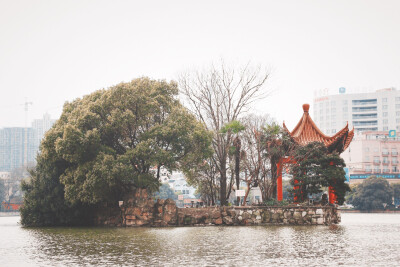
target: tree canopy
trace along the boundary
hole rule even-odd
[[[294,158],[297,163],[292,165],[292,169],[291,172],[294,178],[291,181],[292,186],[296,186],[298,189],[292,192],[298,197],[298,201],[303,201],[307,199],[309,194],[316,194],[322,192],[322,188],[332,186],[337,196],[338,204],[343,204],[346,192],[350,190],[345,178],[345,173],[344,169],[345,165],[344,160],[336,153],[328,153],[327,149],[323,143],[315,142],[306,145],[297,147],[294,152]]]
[[[58,214],[59,210],[71,208],[80,211],[76,207],[97,205],[103,203],[111,203],[115,205],[135,188],[146,188],[152,191],[158,190],[160,168],[188,170],[194,168],[211,154],[211,136],[202,124],[182,106],[176,98],[178,91],[176,83],[152,80],[148,78],[139,78],[127,83],[121,83],[106,90],[100,90],[64,105],[63,112],[60,118],[46,134],[41,144],[37,167],[31,174],[30,180],[24,183],[25,199],[22,211],[22,222],[27,225],[36,224],[63,224],[63,214]],[[50,220],[40,218],[45,212],[49,214]],[[29,219],[30,216],[40,216],[34,220]],[[59,207],[52,207],[53,203]]]
[[[393,189],[386,180],[382,178],[370,177],[357,186],[349,202],[354,205],[356,209],[365,210],[377,210],[384,209],[384,204],[392,204]]]

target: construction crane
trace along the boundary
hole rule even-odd
[[[25,103],[22,105],[24,105],[25,115],[25,130],[24,147],[24,166],[27,167],[28,165],[28,131],[27,127],[28,121],[28,115],[29,105],[33,105],[33,102],[28,102],[26,96],[25,99]]]

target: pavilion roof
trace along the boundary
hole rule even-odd
[[[333,136],[327,136],[319,129],[311,118],[309,114],[309,104],[304,104],[303,107],[304,112],[301,119],[291,133],[283,122],[284,129],[289,133],[296,143],[303,146],[307,144],[313,142],[323,142],[330,152],[335,152],[342,153],[349,145],[354,135],[354,128],[349,132],[348,124],[342,129]]]

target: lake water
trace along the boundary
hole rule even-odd
[[[19,217],[0,217],[0,266],[133,266],[213,266],[217,265],[228,266],[297,266],[400,266],[400,214],[342,214],[342,223],[337,226],[269,226],[241,227],[192,227],[168,228],[24,228],[19,225]]]

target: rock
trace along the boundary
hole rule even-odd
[[[242,215],[243,214],[243,210],[240,210],[239,213],[239,215]]]
[[[251,215],[253,212],[252,210],[247,210],[247,213]]]
[[[219,225],[221,225],[223,222],[221,217],[219,218],[218,218],[214,220],[214,224]]]
[[[211,216],[213,219],[216,219],[221,217],[221,215],[220,211],[215,209],[215,210],[212,211]]]
[[[261,222],[261,218],[262,219],[260,215],[257,215],[256,218],[256,220],[260,220]]]
[[[320,225],[324,224],[324,221],[322,217],[321,218],[317,218],[317,224]]]
[[[322,215],[323,214],[323,210],[321,209],[317,209],[316,212],[317,215]]]
[[[259,216],[260,215],[260,211],[258,210],[256,210],[253,214],[257,216]]]
[[[276,222],[278,222],[280,218],[280,214],[276,213],[272,214],[272,220]]]
[[[271,219],[271,215],[269,211],[265,211],[263,214],[263,221],[268,223],[268,221],[269,223]]]
[[[243,219],[250,219],[251,217],[251,216],[248,212],[244,212],[242,215]]]
[[[232,225],[233,223],[233,221],[231,217],[227,216],[226,216],[224,217],[223,218],[223,222],[228,225]]]
[[[242,221],[243,217],[242,216],[238,216],[238,220],[241,221]]]
[[[305,211],[302,212],[302,217],[305,217],[307,214],[307,212]]]
[[[296,220],[298,220],[302,218],[302,214],[300,212],[296,211],[295,211],[293,215],[293,218]]]

